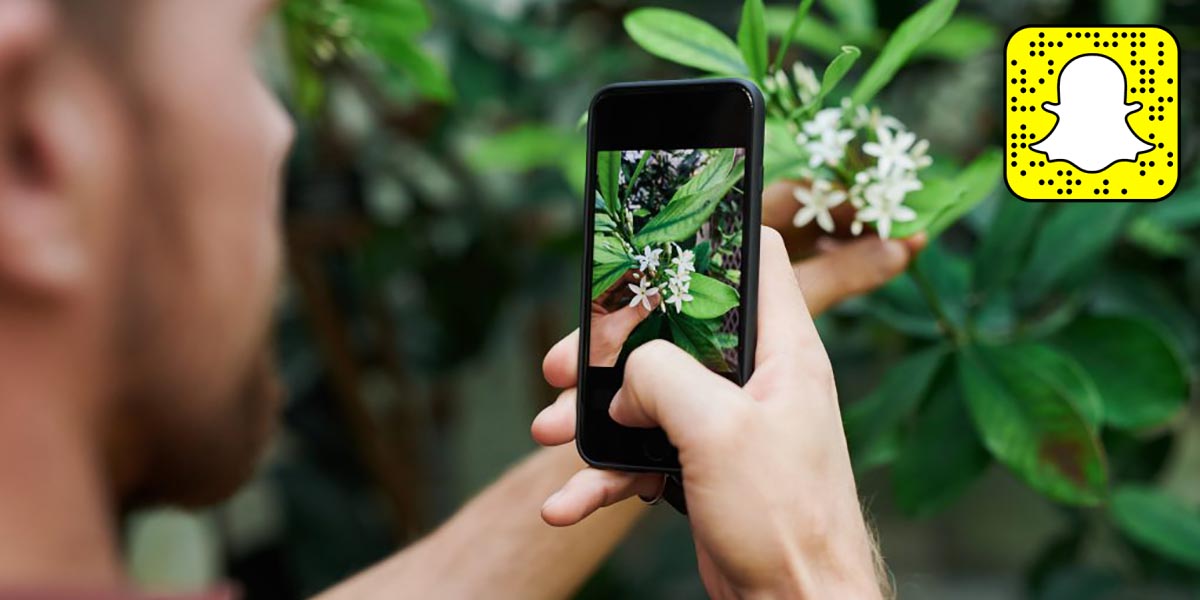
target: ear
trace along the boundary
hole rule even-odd
[[[30,110],[35,88],[53,45],[56,25],[51,3],[39,0],[0,0],[0,291],[38,295],[60,289],[63,284],[79,276],[81,250],[75,226],[75,210],[60,194],[62,187],[56,184],[54,171],[44,144],[44,133]]]

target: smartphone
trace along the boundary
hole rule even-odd
[[[678,454],[661,429],[625,428],[611,419],[608,410],[613,397],[622,384],[626,359],[633,350],[650,340],[663,339],[676,344],[714,372],[740,385],[750,377],[754,361],[764,114],[762,95],[753,83],[735,79],[700,80],[615,84],[598,91],[589,109],[586,201],[576,441],[580,456],[592,466],[622,470],[679,473]]]

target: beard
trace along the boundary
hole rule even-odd
[[[274,433],[283,394],[270,349],[264,346],[238,379],[233,392],[225,397],[208,397],[179,385],[145,390],[126,397],[125,403],[141,414],[127,422],[141,431],[129,430],[125,433],[134,443],[122,444],[133,453],[117,463],[128,467],[118,481],[124,480],[117,492],[118,504],[122,511],[143,506],[164,504],[196,508],[216,503],[231,495],[254,474],[258,462]]]
[[[109,473],[115,503],[120,510],[155,504],[200,507],[224,500],[253,475],[259,459],[275,431],[283,394],[272,350],[269,294],[260,302],[249,302],[250,297],[211,296],[193,291],[197,278],[187,276],[188,270],[156,261],[163,254],[139,253],[142,258],[132,260],[115,334],[118,344],[116,405],[107,426]]]

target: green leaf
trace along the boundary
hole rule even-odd
[[[602,151],[597,153],[596,162],[596,167],[599,191],[610,215],[620,215],[620,202],[618,196],[620,171],[621,167],[621,151]]]
[[[706,240],[695,245],[693,249],[695,260],[696,272],[703,274],[707,272],[710,263],[711,255],[711,245],[710,241]]]
[[[1000,205],[983,237],[975,256],[973,289],[984,296],[1008,284],[1017,273],[1027,252],[1046,204],[1024,202],[1006,193],[1000,200]]]
[[[1200,514],[1159,490],[1140,486],[1122,486],[1115,491],[1109,511],[1113,521],[1120,530],[1136,543],[1158,554],[1195,569],[1200,569]]]
[[[1160,426],[1180,412],[1188,398],[1187,367],[1166,337],[1147,322],[1127,317],[1086,317],[1079,319],[1055,336],[1053,342],[1077,360],[1096,383],[1106,421],[1116,427],[1130,429]]]
[[[1141,218],[1163,227],[1178,231],[1182,231],[1200,226],[1200,172],[1193,179],[1193,183],[1189,188],[1177,191],[1166,200],[1147,206],[1142,214]]]
[[[711,319],[720,317],[739,305],[739,295],[737,290],[731,286],[721,281],[699,273],[692,273],[689,291],[693,301],[683,303],[682,307],[683,313],[696,319]]]
[[[389,70],[399,73],[411,81],[424,97],[443,102],[448,102],[454,98],[454,90],[448,74],[444,68],[430,57],[414,40],[402,36],[366,32],[358,39],[366,49],[381,59]]]
[[[953,178],[931,178],[925,181],[922,189],[908,195],[904,202],[919,214],[914,221],[894,224],[892,237],[907,237],[924,230],[931,238],[935,237],[990,194],[998,184],[1002,160],[999,151],[993,149],[983,153]]]
[[[393,35],[412,36],[425,31],[432,25],[430,15],[423,2],[416,0],[348,0],[337,6],[336,11],[350,19],[353,31],[360,35],[367,33],[374,35]]]
[[[855,105],[869,103],[881,89],[885,87],[917,48],[946,24],[957,6],[957,0],[932,0],[900,24],[889,38],[877,59],[860,80],[850,96]]]
[[[816,16],[808,15],[797,27],[792,36],[793,42],[812,51],[821,56],[830,59],[838,55],[842,45],[851,44],[861,47],[871,48],[878,47],[879,37],[874,31],[869,35],[850,35],[841,31]],[[765,8],[768,35],[782,38],[787,35],[793,19],[793,11],[785,7],[772,5]]]
[[[619,240],[609,235],[596,234],[594,238],[592,262],[593,262],[591,297],[594,300],[606,291],[622,278],[626,272],[635,267],[637,263],[628,254]]]
[[[733,333],[716,333],[714,339],[717,347],[723,350],[737,348],[739,343],[737,334]]]
[[[937,236],[994,191],[1000,180],[1003,159],[998,149],[988,149],[951,179],[933,179],[924,182],[924,188],[908,195],[904,203],[917,212],[917,219],[904,223],[898,223],[893,226],[893,237],[904,238],[925,230],[931,239]]]
[[[907,513],[914,516],[925,516],[935,513],[950,504],[984,473],[991,462],[990,456],[977,437],[960,391],[953,383],[953,377],[937,387],[903,443],[892,469],[892,482],[897,504]]]
[[[850,35],[867,35],[875,29],[876,18],[873,0],[822,0],[822,5],[837,22],[841,30]]]
[[[468,156],[468,160],[473,167],[479,170],[500,170],[523,171],[561,164],[564,152],[570,151],[580,138],[575,134],[567,133],[550,126],[530,124],[516,127],[510,130],[492,135],[481,141]]]
[[[593,261],[593,272],[591,294],[591,298],[593,301],[610,288],[623,277],[626,272],[633,268],[636,264],[633,260],[605,263]]]
[[[636,166],[627,183],[624,196],[628,199],[632,196],[633,190],[637,180],[642,172],[648,160],[652,153],[648,151],[643,151],[641,156]]]
[[[715,336],[710,327],[705,323],[681,314],[667,313],[673,342],[682,349],[690,354],[706,366],[717,371],[728,372],[730,368],[722,353],[716,344]]]
[[[819,93],[812,103],[814,109],[821,108],[824,99],[838,84],[852,67],[861,54],[861,50],[854,46],[841,46],[840,52],[828,66],[823,74]]]
[[[984,20],[970,17],[955,17],[920,46],[913,57],[930,57],[942,59],[962,61],[979,55],[997,46],[1001,38],[994,25]]]
[[[885,442],[885,436],[895,429],[915,411],[921,400],[925,397],[948,353],[948,349],[940,345],[925,349],[906,358],[889,369],[873,392],[847,407],[843,414],[845,432],[851,456],[859,467],[860,458],[877,454],[876,447]]]
[[[1131,2],[1123,0],[1101,0],[1101,15],[1105,23],[1116,25],[1145,25],[1159,22],[1162,16],[1163,4],[1162,0],[1140,0],[1136,2]]]
[[[1046,220],[1040,230],[1017,288],[1026,303],[1036,302],[1053,289],[1081,281],[1090,267],[1108,252],[1118,239],[1135,205],[1125,203],[1095,204],[1063,204]]]
[[[723,33],[708,23],[680,11],[658,8],[641,8],[631,12],[624,18],[624,25],[627,32],[635,42],[648,52],[665,59],[712,73],[737,76],[747,76],[748,69],[736,45]]]
[[[1063,387],[1060,382],[1071,376],[1060,373],[1053,377],[1044,377],[1042,365],[1028,365],[1022,359],[1023,347],[964,348],[958,356],[959,381],[973,422],[985,446],[994,457],[1022,477],[1030,486],[1053,499],[1071,504],[1094,505],[1104,500],[1108,479],[1105,459],[1096,434],[1077,408],[1078,399],[1070,396],[1079,390]]]
[[[749,71],[750,76],[757,82],[761,84],[767,72],[768,52],[763,0],[745,0],[737,37],[742,56]]]
[[[764,182],[768,184],[784,179],[799,177],[807,159],[800,147],[796,142],[796,133],[792,131],[786,120],[777,118],[767,118],[765,125],[763,172]]]
[[[801,0],[797,5],[797,7],[787,28],[780,41],[780,45],[773,63],[773,69],[778,71],[782,67],[788,48],[794,39],[801,24],[809,12],[814,0]],[[764,26],[769,29],[769,21],[764,14]]]
[[[741,162],[736,163],[731,170],[719,169],[715,161],[690,181],[679,188],[663,210],[648,221],[634,237],[633,244],[638,247],[680,241],[690,237],[708,220],[717,206],[733,186],[743,179]]]

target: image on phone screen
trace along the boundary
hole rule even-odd
[[[741,299],[739,293],[743,264],[743,230],[745,186],[745,148],[703,148],[695,149],[600,151],[596,156],[589,353],[588,367],[617,367],[638,346],[654,339],[669,340],[715,372],[731,378],[738,372]]]

